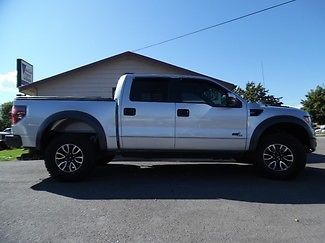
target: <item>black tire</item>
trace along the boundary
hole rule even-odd
[[[99,166],[103,166],[107,164],[113,160],[115,156],[114,154],[104,154],[106,155],[102,155],[96,160],[96,164]]]
[[[51,176],[57,180],[62,181],[76,181],[81,180],[88,176],[95,166],[95,146],[89,137],[81,135],[67,134],[63,134],[53,138],[46,148],[44,158],[46,167]]]
[[[306,151],[304,147],[300,141],[294,137],[288,134],[273,134],[263,139],[258,147],[257,152],[257,159],[256,164],[259,170],[265,175],[272,178],[279,179],[290,179],[295,177],[305,168],[306,162]]]
[[[0,141],[0,150],[5,150],[10,148],[5,144],[5,142],[4,141]]]

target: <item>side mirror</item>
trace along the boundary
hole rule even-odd
[[[227,106],[230,107],[237,107],[238,105],[238,100],[236,96],[232,93],[228,93],[227,96]]]

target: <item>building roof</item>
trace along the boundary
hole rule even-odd
[[[72,74],[78,71],[86,70],[87,69],[96,66],[96,65],[114,61],[121,58],[131,57],[135,57],[154,64],[164,65],[169,67],[170,68],[176,69],[180,71],[185,72],[189,75],[206,77],[212,79],[216,81],[222,85],[232,90],[236,87],[235,85],[225,81],[218,79],[199,73],[180,67],[161,61],[153,58],[138,54],[133,52],[127,51],[98,61],[67,71],[47,78],[36,81],[27,85],[26,85],[19,87],[19,91],[22,92],[31,88],[37,87],[40,84],[45,84],[67,76]]]

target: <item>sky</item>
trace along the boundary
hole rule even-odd
[[[126,51],[130,51],[203,28],[283,2],[279,0],[203,0],[199,1],[189,0],[134,0],[114,1],[104,0],[100,1],[94,0],[0,0],[0,103],[13,100],[18,91],[16,87],[16,59],[21,58],[33,64],[35,81]],[[226,81],[230,82],[243,88],[248,81],[261,82],[275,97],[282,97],[285,105],[298,107],[308,91],[325,83],[325,0],[298,0],[290,4],[256,15],[164,44],[143,50],[138,53]],[[263,79],[262,64],[264,73]]]

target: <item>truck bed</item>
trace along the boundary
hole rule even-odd
[[[17,99],[15,100],[58,100],[77,101],[113,101],[115,100],[111,98],[97,97],[81,97],[63,96],[19,96],[15,98]]]
[[[24,147],[35,147],[36,145],[37,134],[40,130],[40,125],[46,123],[45,121],[50,119],[59,114],[66,114],[70,113],[79,114],[79,116],[88,115],[96,119],[103,127],[105,134],[108,148],[113,149],[117,148],[116,137],[116,121],[115,119],[116,103],[113,99],[108,98],[90,97],[17,97],[15,100],[15,106],[27,106],[27,114],[20,122],[20,126],[13,126],[13,134],[20,134]]]

